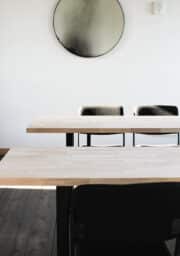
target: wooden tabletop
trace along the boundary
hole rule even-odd
[[[40,148],[36,149],[30,148],[14,148],[10,150],[0,163],[0,185],[64,185],[68,186],[84,184],[122,184],[152,182],[180,182],[180,147],[162,148],[107,148]]]
[[[43,117],[33,121],[27,128],[27,132],[32,133],[74,133],[78,132],[83,133],[119,133],[124,132],[128,133],[137,132],[143,132],[158,133],[169,132],[171,133],[180,131],[180,117],[174,116],[137,116],[139,117],[132,116],[128,116],[124,117],[120,116],[76,116],[70,117],[64,116],[52,116],[50,117]]]

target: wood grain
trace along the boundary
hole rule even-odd
[[[153,182],[180,182],[180,147],[173,147],[171,148],[89,148],[41,148],[37,149],[15,148],[10,150],[0,163],[0,184],[3,185],[59,185],[64,185],[68,186],[84,184],[121,184]]]
[[[145,132],[148,133],[175,133],[180,131],[180,117],[176,116],[128,116],[124,117],[114,116],[81,116],[73,117],[53,116],[51,117],[43,117],[33,121],[28,127],[27,130],[28,133],[79,133],[77,132],[84,133],[123,133],[121,132],[130,133],[134,132],[139,133]]]

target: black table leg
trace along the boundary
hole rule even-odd
[[[73,187],[58,187],[60,186],[56,187],[56,210],[57,230],[57,256],[68,256],[70,255],[69,246],[69,220],[70,208],[72,192]]]
[[[74,146],[74,134],[72,133],[66,133],[66,146]]]
[[[71,200],[71,196],[73,187],[69,186],[70,187],[62,186],[57,186],[56,189],[56,211],[57,231],[57,256],[69,256],[69,217]],[[67,133],[66,136],[66,146],[74,146],[74,134],[72,133]]]

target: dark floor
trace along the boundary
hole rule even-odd
[[[55,191],[43,190],[29,190],[7,189],[0,189],[0,256],[56,256],[56,226],[55,220],[56,216],[55,209]]]
[[[51,190],[32,190],[10,189],[0,189],[0,256],[57,256],[56,249],[57,249],[56,244],[56,195],[55,191]],[[0,155],[0,161],[4,156],[5,155]]]

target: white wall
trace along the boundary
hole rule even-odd
[[[26,135],[25,129],[32,119],[49,114],[76,114],[80,105],[103,104],[124,105],[128,115],[134,106],[140,104],[180,104],[180,0],[166,1],[168,10],[162,15],[152,16],[148,10],[148,0],[120,0],[125,11],[126,24],[124,36],[118,46],[110,53],[103,57],[92,59],[80,58],[67,52],[57,41],[53,32],[52,23],[53,10],[56,4],[56,0],[0,0],[0,118],[1,122],[0,129],[0,147],[32,145],[63,145],[65,138],[61,135]]]

